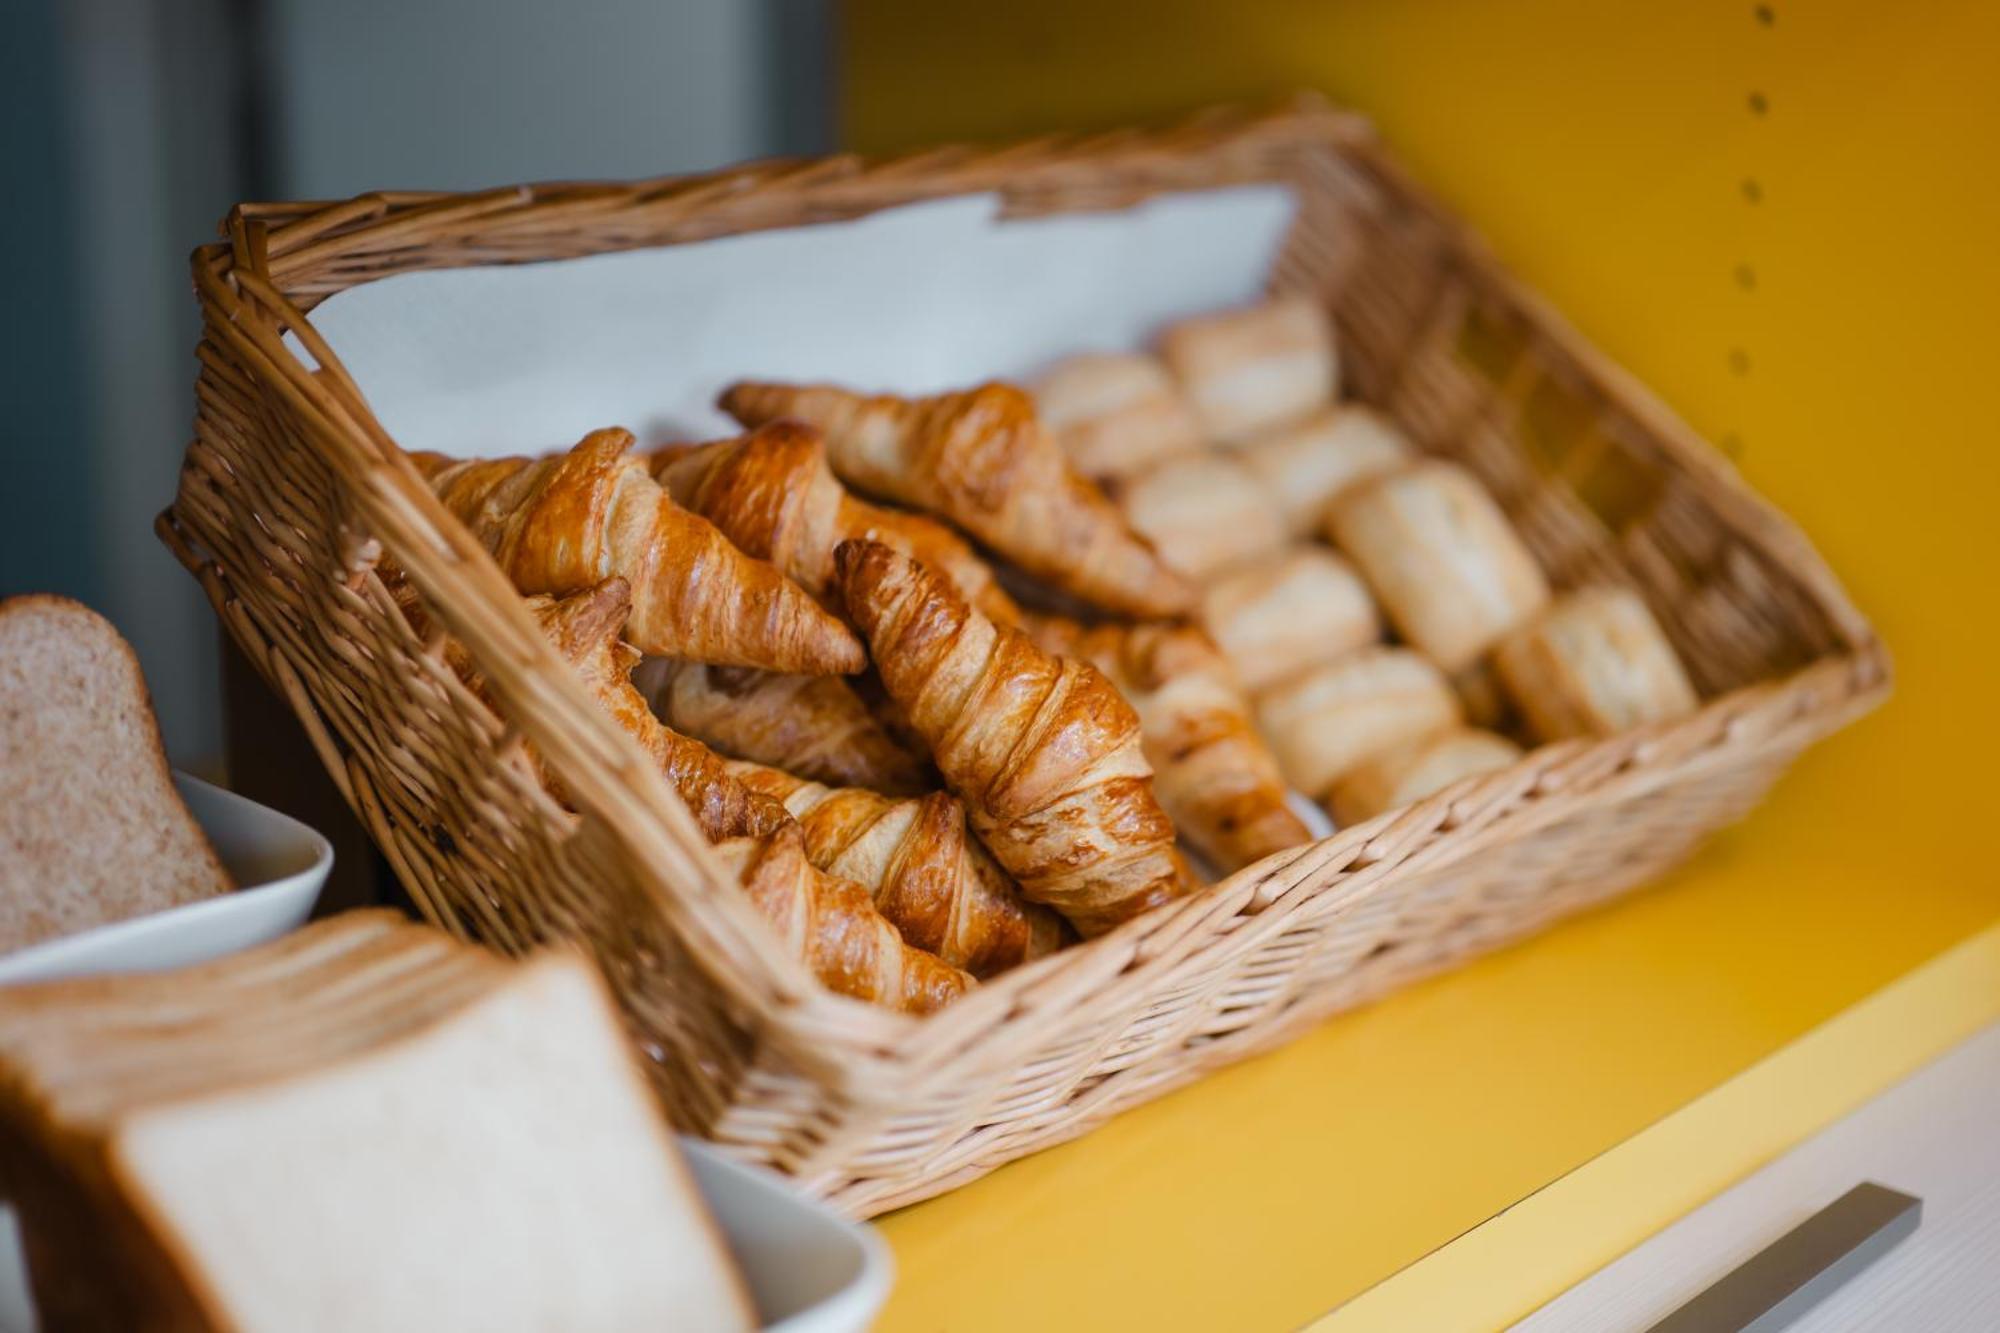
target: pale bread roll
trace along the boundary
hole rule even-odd
[[[1426,736],[1357,765],[1335,784],[1329,804],[1336,821],[1343,826],[1364,822],[1383,812],[1408,806],[1467,777],[1506,768],[1524,753],[1513,741],[1489,731],[1463,727]]]
[[[1203,444],[1200,427],[1162,363],[1144,353],[1088,353],[1065,358],[1032,387],[1039,415],[1077,470],[1098,481],[1113,482],[1141,473],[1171,458],[1197,451]]]
[[[1242,461],[1258,476],[1280,508],[1289,532],[1300,539],[1320,533],[1330,504],[1346,489],[1370,478],[1403,466],[1414,458],[1414,451],[1402,433],[1384,416],[1367,407],[1352,404],[1339,406],[1262,435],[1242,446]]]
[[[1329,538],[1354,560],[1403,638],[1452,675],[1471,665],[1502,637],[1530,620],[1547,604],[1550,592],[1542,572],[1493,499],[1472,474],[1453,463],[1433,460],[1356,485],[1330,507],[1327,526]]]
[[[0,1157],[25,1233],[44,1328],[206,1328],[314,1333],[367,1329],[749,1329],[756,1314],[666,1126],[602,980],[579,952],[547,953],[519,963],[378,910],[345,913],[248,952],[178,972],[88,979],[0,991]]]
[[[1307,296],[1280,297],[1256,306],[1191,318],[1169,327],[1160,338],[1161,354],[1212,441],[1235,444],[1329,406],[1338,389],[1338,359],[1331,324],[1318,302]]]
[[[1382,638],[1382,625],[1372,595],[1349,563],[1324,546],[1302,543],[1255,562],[1244,564],[1214,579],[1203,590],[1199,611],[1202,624],[1224,653],[1245,689],[1255,693],[1315,664],[1332,661]]]
[[[1117,500],[1130,526],[1149,540],[1163,562],[1175,571],[1198,583],[1236,564],[1275,552],[1286,544],[1287,536],[1270,499],[1257,478],[1234,457],[1220,453],[1204,453],[1170,461],[1123,486]]]
[[[1502,642],[1493,659],[1502,684],[1524,713],[1534,734],[1547,741],[1582,736],[1610,736],[1642,724],[1684,716],[1699,707],[1699,700],[1672,647],[1641,597],[1626,588],[1594,587],[1561,596],[1539,620]]]
[[[1447,681],[1427,659],[1407,649],[1370,646],[1328,665],[1314,667],[1261,694],[1256,701],[1260,726],[1291,785],[1316,799],[1324,799],[1336,783],[1363,763],[1414,740],[1461,723],[1459,704]]]
[[[0,953],[116,921],[200,901],[227,892],[233,883],[174,786],[138,660],[113,626],[92,610],[62,597],[30,595],[0,601]]]

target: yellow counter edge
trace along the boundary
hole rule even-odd
[[[1766,1163],[2000,1018],[2000,926],[1993,926],[1940,955],[1637,1135],[1577,1168],[1308,1326],[1317,1333],[1423,1328],[1499,1328],[1519,1319]]]

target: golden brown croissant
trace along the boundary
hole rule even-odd
[[[944,1006],[976,984],[968,974],[905,942],[894,926],[876,908],[867,888],[821,871],[808,859],[798,825],[789,824],[763,839],[733,838],[715,846],[725,866],[749,895],[759,914],[775,928],[786,947],[808,965],[820,982],[837,993],[906,1012],[926,1015]]]
[[[1046,651],[1082,658],[1098,668],[1126,696],[1140,719],[1144,755],[1154,769],[1157,797],[1184,839],[1225,875],[1281,850],[1310,841],[1312,833],[1287,804],[1286,786],[1276,760],[1256,729],[1251,707],[1221,653],[1200,629],[1171,623],[1105,624],[1087,628],[1074,621],[1048,616],[1034,619],[1029,632]]]
[[[900,553],[878,543],[845,541],[836,551],[838,585],[849,617],[867,637],[887,692],[904,707],[954,792],[966,803],[973,828],[1030,899],[1054,906],[1086,935],[1094,935],[1189,890],[1174,847],[1174,828],[1156,801],[1133,709],[1093,666],[1043,652],[1021,631],[997,626],[951,593],[944,581]]]
[[[892,794],[916,794],[935,784],[927,762],[897,743],[844,678],[799,676],[649,658],[635,671],[634,682],[661,721],[733,757],[763,763],[837,786],[861,786]]]
[[[558,599],[540,595],[527,598],[525,604],[557,652],[578,671],[593,699],[653,758],[692,813],[703,835],[712,841],[729,837],[765,835],[789,820],[781,802],[751,789],[728,773],[721,758],[699,742],[676,733],[656,720],[629,677],[639,654],[619,637],[631,606],[629,585],[621,578],[612,578],[585,592]],[[445,661],[495,712],[501,711],[469,656],[455,640],[446,640]],[[418,635],[427,633],[428,619],[411,586],[397,579],[389,584]],[[536,775],[559,801],[567,800],[558,777],[529,749],[529,758]]]
[[[1074,470],[1036,418],[1032,401],[1018,388],[996,383],[928,398],[867,397],[835,387],[747,383],[736,384],[722,395],[722,407],[751,427],[784,417],[802,419],[824,431],[830,464],[843,479],[869,494],[936,512],[1027,572],[1083,600],[1113,611],[1140,616],[1177,614],[1191,605],[1192,591],[1126,523],[1104,494]]]
[[[707,519],[745,553],[770,562],[815,595],[824,597],[833,574],[833,547],[846,538],[876,540],[909,554],[949,581],[958,593],[1000,623],[1015,623],[1019,609],[995,581],[993,572],[963,540],[939,522],[921,515],[888,509],[851,497],[828,466],[824,441],[814,428],[791,420],[764,425],[745,436],[656,456],[653,473],[675,500]]]
[[[422,453],[411,456],[442,501],[485,544],[521,592],[561,595],[592,587],[611,575],[623,576],[632,584],[632,617],[624,632],[645,653],[806,674],[849,673],[866,665],[861,648],[848,630],[773,566],[743,554],[707,521],[680,508],[652,478],[642,460],[627,453],[634,441],[628,431],[596,430],[566,454],[539,459],[515,458],[462,461]]]
[[[765,766],[737,761],[728,769],[743,785],[783,803],[803,830],[807,855],[822,871],[857,882],[872,892],[877,908],[900,930],[906,941],[982,978],[1060,948],[1066,931],[1060,917],[1045,907],[1023,901],[1018,887],[967,832],[963,806],[946,792],[933,792],[918,798],[898,799],[860,788],[832,788]]]

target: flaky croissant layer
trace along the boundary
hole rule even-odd
[[[1174,828],[1154,797],[1150,770],[1141,751],[1138,717],[1110,683],[1089,664],[1047,654],[1019,631],[995,625],[954,595],[943,581],[906,556],[878,543],[846,541],[836,551],[838,583],[848,615],[867,637],[887,692],[903,707],[953,791],[965,802],[975,832],[1031,899],[1053,905],[1086,935],[1094,935],[1187,891],[1189,885],[1174,847]]]
[[[975,985],[970,975],[905,942],[895,927],[876,908],[868,891],[857,883],[821,872],[807,857],[798,825],[789,824],[763,839],[729,839],[715,845],[718,855],[790,952],[807,964],[821,983],[837,993],[909,1013],[926,1014],[943,1007]]]
[[[1019,611],[972,548],[943,524],[924,516],[874,505],[849,495],[829,466],[820,432],[798,421],[782,420],[758,427],[747,436],[662,453],[653,460],[654,474],[676,500],[710,521],[744,552],[773,563],[816,596],[826,596],[833,577],[833,548],[844,539],[874,539],[912,556],[951,582],[957,592],[999,623],[1014,623]]]
[[[1019,889],[967,830],[963,806],[948,794],[935,791],[919,798],[895,799],[862,788],[830,788],[762,765],[730,763],[729,774],[748,788],[781,801],[803,830],[808,857],[823,871],[861,883],[908,942],[982,978],[1060,948],[1065,931],[1061,919],[1047,908],[1024,902]]]
[[[928,398],[865,397],[830,385],[801,386],[745,382],[731,387],[722,397],[723,408],[750,427],[789,417],[808,422],[824,432],[831,467],[848,483],[874,496],[939,514],[1028,573],[1106,610],[1136,615],[1175,615],[1191,605],[1194,590],[1161,560],[1096,486],[1071,468],[1059,447],[1040,425],[1031,399],[1019,389],[998,383]]]
[[[595,431],[565,455],[458,461],[433,454],[411,455],[442,502],[488,549],[522,593],[561,595],[583,591],[616,574],[632,585],[632,613],[624,633],[644,653],[803,674],[852,673],[866,665],[861,646],[843,625],[775,567],[742,553],[710,523],[676,504],[650,476],[643,461],[629,454],[634,439],[626,430]]]
[[[914,795],[936,785],[928,763],[904,747],[884,727],[845,677],[787,675],[649,657],[634,672],[634,682],[662,722],[733,757],[776,767],[837,786],[865,787],[893,795]]]
[[[698,741],[682,735],[657,720],[629,678],[637,653],[619,637],[630,610],[630,590],[624,579],[612,578],[587,591],[556,599],[538,594],[525,602],[545,637],[578,673],[595,702],[640,744],[690,809],[702,834],[711,841],[738,836],[764,836],[790,820],[780,800],[747,787],[727,772],[721,758]],[[446,640],[445,663],[498,714],[502,709],[469,657],[454,641]],[[397,579],[391,587],[412,627],[421,635],[428,633],[429,619],[409,584]],[[530,747],[527,755],[534,773],[558,801],[568,803],[561,780]]]
[[[1218,648],[1198,628],[1163,622],[1085,626],[1059,617],[1043,616],[1030,621],[1032,637],[1047,651],[1079,657],[1097,667],[1131,702],[1140,720],[1143,752],[1152,766],[1157,797],[1185,839],[1216,869],[1227,874],[1276,852],[1311,840],[1311,832],[1290,806],[1279,764],[1255,727],[1252,707]]]

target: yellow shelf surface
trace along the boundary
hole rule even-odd
[[[1887,10],[1847,0],[1811,4],[1357,3],[940,6],[857,0],[845,9],[847,134],[862,150],[1130,122],[1198,104],[1315,87],[1372,115],[1391,146],[1589,335],[1654,386],[1812,534],[1896,654],[1899,692],[1886,708],[1807,756],[1759,812],[1658,888],[1326,1026],[1299,1041],[882,1224],[902,1269],[883,1327],[962,1330],[1018,1325],[1290,1328],[1329,1310],[1701,1095],[2000,916],[1992,787],[2000,610],[1993,589],[2000,475],[1993,434],[2000,183],[1989,162],[2000,133],[2000,9],[1965,3]]]

